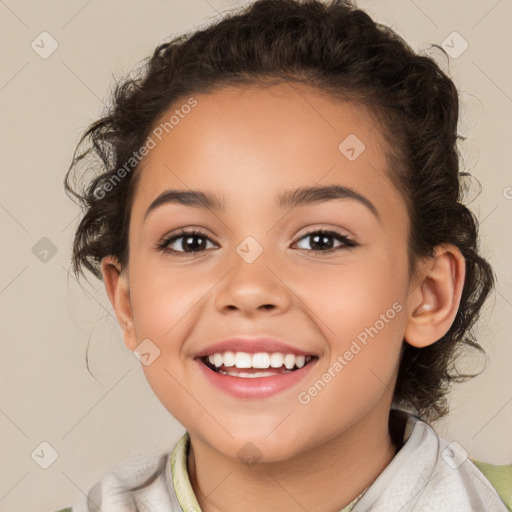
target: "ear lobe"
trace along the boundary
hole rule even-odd
[[[410,295],[408,301],[408,310],[411,311],[408,320],[404,337],[406,342],[413,346],[420,348],[433,344],[445,335],[450,328],[456,316],[460,302],[465,278],[465,260],[458,247],[451,244],[442,244],[435,247],[434,256],[425,264],[420,277],[420,282]]]
[[[131,305],[128,278],[126,270],[120,264],[114,256],[108,255],[103,258],[101,262],[101,269],[107,294],[115,313],[118,322],[122,330],[125,344],[129,349],[133,351],[137,345],[133,319],[133,314]]]

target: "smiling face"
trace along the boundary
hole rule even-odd
[[[359,426],[369,434],[376,419],[386,423],[405,329],[409,288],[407,250],[408,218],[404,201],[386,175],[387,165],[383,136],[374,117],[362,107],[335,101],[309,87],[283,83],[269,87],[226,88],[210,94],[194,94],[197,104],[144,158],[132,208],[129,235],[129,264],[121,275],[116,313],[125,320],[124,337],[131,351],[148,338],[161,354],[143,370],[159,400],[190,433],[191,438],[232,459],[249,440],[258,448],[263,460],[285,460]],[[235,336],[275,338],[300,351],[318,356],[305,375],[277,393],[257,398],[237,397],[212,384],[196,355],[213,344]],[[199,191],[220,203],[205,208],[192,201],[190,191]],[[189,192],[188,205],[178,200],[172,191]],[[297,194],[296,189],[330,187],[322,191]],[[200,231],[198,236],[177,238],[182,231]]]

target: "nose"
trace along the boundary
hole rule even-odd
[[[286,312],[290,307],[293,294],[276,269],[271,267],[267,258],[262,256],[250,264],[240,258],[220,283],[215,300],[217,309],[224,314],[242,314],[246,316],[252,316],[261,312],[274,315]]]

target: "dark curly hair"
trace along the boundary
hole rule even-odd
[[[457,125],[459,112],[458,95],[455,85],[432,58],[415,53],[408,44],[391,29],[374,21],[349,0],[258,0],[248,6],[228,13],[207,27],[160,44],[138,70],[114,87],[111,108],[106,115],[91,125],[81,137],[64,181],[66,192],[81,204],[85,213],[75,233],[72,258],[73,270],[78,279],[85,268],[101,280],[100,262],[105,255],[115,255],[123,266],[128,262],[128,229],[133,196],[140,173],[133,156],[142,146],[156,123],[177,101],[195,93],[207,93],[226,86],[263,85],[287,81],[307,84],[329,94],[333,98],[370,106],[378,118],[388,145],[388,175],[405,201],[410,219],[408,250],[410,276],[417,272],[419,259],[432,256],[434,247],[441,243],[452,243],[460,249],[466,261],[465,282],[458,311],[449,331],[437,343],[418,349],[404,342],[393,402],[415,411],[426,419],[434,421],[447,413],[447,393],[451,383],[474,377],[456,370],[455,360],[470,347],[485,353],[475,338],[473,328],[486,298],[493,288],[495,278],[491,265],[478,254],[478,222],[468,208],[462,204],[463,186],[459,165]],[[85,186],[73,188],[69,180],[83,158],[94,174]],[[126,171],[119,180],[121,167]]]

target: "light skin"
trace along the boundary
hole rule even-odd
[[[132,207],[129,234],[129,262],[123,269],[114,256],[104,257],[101,266],[106,288],[123,333],[125,344],[132,351],[147,338],[160,349],[160,356],[143,369],[150,385],[164,406],[189,431],[191,447],[187,463],[193,489],[204,512],[262,511],[335,511],[348,504],[384,470],[396,452],[388,431],[388,418],[403,340],[417,347],[426,347],[446,334],[456,315],[464,282],[465,264],[459,249],[447,243],[436,247],[435,257],[420,261],[420,273],[409,280],[406,243],[409,226],[405,203],[386,172],[386,146],[379,123],[365,107],[339,102],[305,85],[283,83],[269,87],[225,88],[209,94],[196,94],[197,106],[145,156]],[[192,357],[208,345],[236,335],[274,337],[319,356],[316,366],[298,385],[262,400],[235,398],[212,387],[197,369]],[[296,398],[318,380],[366,327],[373,326],[397,301],[403,308],[306,406]],[[379,216],[359,200],[346,198],[281,209],[276,199],[281,192],[300,187],[334,185],[351,188],[372,202]],[[154,199],[167,189],[212,191],[224,199],[224,208],[218,211],[171,203],[162,204],[144,216]],[[188,252],[184,237],[168,245],[185,257],[154,248],[167,235],[176,234],[182,229],[200,228],[207,237],[192,239],[202,252]],[[247,263],[235,250],[248,235],[254,238],[264,251],[253,263]],[[352,162],[337,147],[351,133],[365,144],[365,150]],[[333,234],[319,247],[310,235],[320,229],[335,231],[358,243],[349,249]],[[243,463],[237,454],[250,441],[262,456],[253,466]],[[325,247],[343,247],[322,256]]]

